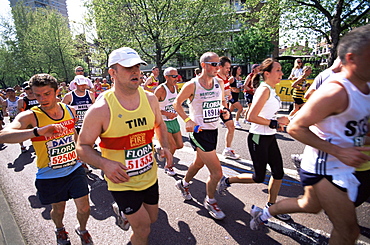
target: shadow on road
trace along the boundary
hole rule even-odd
[[[28,148],[30,149],[24,153],[22,153],[15,159],[13,163],[8,163],[8,168],[14,168],[14,171],[17,172],[24,170],[25,165],[31,164],[33,161],[35,157],[35,154],[33,146],[32,145]]]
[[[36,195],[32,195],[28,197],[28,202],[29,200],[30,206],[34,209],[44,209],[41,214],[44,219],[47,220],[51,220],[50,213],[51,209],[52,209],[51,205],[42,205],[37,194]]]
[[[203,204],[206,193],[206,185],[205,183],[194,178],[191,183],[190,190],[194,200],[188,201],[184,201],[185,204],[191,205],[198,209],[197,214],[208,218],[218,225],[223,227],[234,240],[239,244],[246,244],[246,239],[249,241],[254,241],[257,245],[259,240],[263,241],[267,244],[281,244],[267,235],[269,229],[265,229],[265,235],[261,236],[260,232],[251,231],[249,227],[249,223],[251,218],[250,214],[244,211],[245,204],[237,198],[231,194],[221,198],[216,194],[216,198],[220,207],[226,215],[225,219],[221,220],[215,220],[209,215],[208,211],[204,208]],[[210,244],[217,244],[217,241],[210,241]],[[226,240],[231,238],[225,237]],[[177,179],[180,179],[180,174]],[[183,244],[189,244],[187,243],[180,243]]]
[[[149,238],[149,244],[155,244],[161,245],[166,244],[189,245],[193,245],[197,244],[197,241],[193,234],[192,234],[188,224],[183,221],[178,221],[177,225],[179,231],[175,230],[168,222],[168,216],[165,210],[159,209],[158,220],[153,224],[151,228],[151,232]]]
[[[90,207],[91,207],[91,216],[98,220],[104,220],[115,215],[112,208],[112,204],[114,200],[111,194],[108,190],[106,180],[102,179],[97,175],[93,173],[88,173],[88,184],[90,187],[90,199],[92,203]]]

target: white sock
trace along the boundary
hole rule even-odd
[[[230,147],[226,147],[225,150],[227,151],[231,151],[233,149]]]
[[[261,216],[260,215],[260,219],[263,221],[266,221],[273,216],[269,213],[269,211],[267,207],[266,206],[263,210],[263,212]]]
[[[188,181],[187,183],[184,179],[182,179],[182,183],[184,187],[189,185]]]
[[[214,198],[210,199],[207,195],[206,198],[206,199],[208,203],[212,204],[216,202],[216,199]]]

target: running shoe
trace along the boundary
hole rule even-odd
[[[236,154],[234,150],[227,150],[225,149],[222,154],[226,159],[231,159],[236,160],[240,158],[240,155]]]
[[[64,227],[63,228],[59,230],[55,230],[55,232],[57,240],[57,244],[60,245],[69,245],[71,244],[68,236],[68,231],[67,233]]]
[[[251,230],[257,230],[263,225],[267,223],[267,221],[262,221],[260,217],[262,215],[263,211],[262,209],[254,205],[253,204],[250,212],[250,216],[251,214],[252,218],[250,222],[250,226]]]
[[[227,126],[223,123],[225,122],[220,121],[220,123],[222,126],[222,128],[226,128]]]
[[[79,230],[79,226],[78,224],[75,228],[75,231],[79,236],[81,240],[81,244],[84,245],[92,245],[94,244],[92,240],[92,238],[88,231],[87,230],[85,231],[81,231]]]
[[[238,121],[235,121],[235,128],[240,129],[242,129],[242,127]]]
[[[227,184],[226,181],[227,177],[223,176],[222,177],[217,186],[217,190],[216,188],[218,194],[222,196],[226,196],[226,191],[229,186],[230,188],[230,184]]]
[[[112,206],[113,210],[117,216],[117,225],[122,229],[125,231],[126,231],[130,228],[130,224],[128,220],[125,216],[123,212],[120,211],[117,203],[116,202],[112,204]]]
[[[301,154],[291,154],[291,157],[292,161],[297,169],[300,169],[300,167],[302,159]]]
[[[225,214],[222,211],[218,206],[217,202],[216,202],[212,204],[210,203],[205,199],[204,202],[204,206],[208,211],[209,213],[214,219],[221,220],[225,218]]]
[[[291,216],[288,214],[277,214],[279,215],[275,215],[274,217],[283,221],[287,221],[291,219]],[[268,203],[267,202],[265,207],[267,207],[267,208],[273,205],[274,204]]]
[[[176,174],[177,173],[173,170],[172,166],[171,168],[164,168],[165,173],[170,176],[175,176]]]
[[[23,153],[27,152],[27,150],[26,146],[21,146],[21,152]]]
[[[176,185],[176,188],[180,190],[184,199],[187,200],[192,200],[192,197],[189,190],[189,184],[188,186],[184,186],[181,179],[177,181],[175,187]]]

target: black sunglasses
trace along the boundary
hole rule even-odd
[[[177,75],[166,75],[173,78],[177,78],[179,76]]]
[[[219,62],[205,62],[203,63],[209,64],[214,67],[220,66],[222,64]]]
[[[83,72],[85,70],[76,70],[76,72]]]

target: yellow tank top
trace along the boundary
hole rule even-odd
[[[47,137],[43,136],[35,137],[31,139],[33,145],[37,156],[37,168],[44,168],[49,167],[53,169],[58,169],[63,168],[69,166],[75,165],[77,156],[76,147],[74,137],[74,130],[75,120],[73,115],[69,108],[63,103],[58,103],[58,105],[62,107],[64,113],[62,118],[58,120],[55,120],[49,117],[46,113],[36,106],[31,108],[37,120],[37,126],[41,127],[52,124],[61,124],[67,128],[67,130],[57,137]]]
[[[154,134],[154,128],[155,116],[151,109],[149,102],[143,89],[139,86],[140,104],[138,108],[134,110],[127,110],[121,106],[113,91],[108,91],[104,93],[104,97],[108,104],[110,111],[110,122],[106,131],[100,135],[101,141],[100,146],[103,157],[120,162],[128,168],[127,173],[130,177],[129,181],[124,183],[116,184],[105,178],[108,184],[108,190],[113,191],[124,191],[128,190],[139,191],[144,190],[155,184],[157,180],[157,165],[154,158],[152,141]]]

